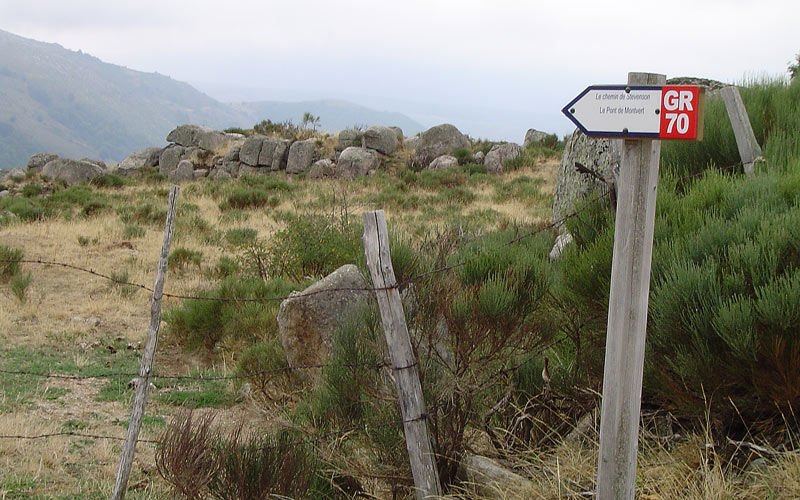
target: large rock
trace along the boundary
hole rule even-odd
[[[454,156],[448,155],[443,155],[438,157],[431,162],[427,169],[435,169],[451,167],[458,166],[458,160]]]
[[[370,149],[358,147],[349,147],[343,151],[339,157],[334,173],[335,177],[343,179],[351,179],[366,175],[380,167],[380,160],[376,152]]]
[[[459,474],[465,486],[472,489],[482,498],[488,499],[525,498],[534,498],[534,483],[514,472],[504,467],[494,460],[479,455],[466,455],[460,463]]]
[[[431,128],[421,134],[416,142],[413,160],[415,165],[420,168],[424,168],[430,165],[433,160],[442,155],[453,154],[458,148],[470,148],[470,143],[467,137],[463,134],[454,126],[450,124],[443,124]]]
[[[178,126],[167,135],[167,141],[178,144],[185,147],[198,147],[205,150],[216,152],[220,152],[226,148],[234,139],[226,134],[204,126],[189,124]]]
[[[400,127],[396,126],[391,126],[390,129],[394,131],[398,142],[402,144],[404,139],[404,135],[403,131]]]
[[[548,138],[549,134],[530,128],[526,133],[524,138],[523,147],[526,148],[530,145],[540,144]]]
[[[59,158],[59,156],[55,154],[49,153],[36,153],[30,157],[27,167],[28,170],[34,172],[40,172],[45,165],[49,162]]]
[[[366,282],[355,265],[349,264],[339,268],[331,274],[301,292],[294,292],[281,303],[277,317],[279,335],[290,366],[295,367],[321,364],[329,355],[334,334],[347,316],[361,309],[371,297],[368,291],[352,290],[367,288]]]
[[[167,176],[175,169],[182,158],[186,150],[183,146],[173,144],[165,148],[161,153],[159,160],[159,173],[163,176]]]
[[[504,171],[505,165],[506,162],[518,158],[521,152],[521,149],[519,145],[514,143],[506,143],[493,146],[486,155],[483,163],[489,172],[500,172]]]
[[[391,155],[398,149],[399,145],[396,132],[391,128],[383,126],[371,126],[363,133],[363,146],[367,148],[375,150],[386,155]]]
[[[289,149],[289,153],[287,161],[286,174],[298,174],[305,173],[311,166],[315,160],[316,150],[313,138],[307,140],[297,141],[292,144]]]
[[[100,166],[90,162],[58,158],[47,163],[42,169],[41,174],[50,178],[64,181],[69,185],[75,185],[89,181],[95,177],[101,175],[106,171]]]
[[[247,138],[242,145],[239,152],[239,159],[241,162],[251,166],[257,166],[259,163],[259,158],[264,140],[268,137],[259,134],[255,134]]]
[[[273,158],[276,150],[282,139],[266,138],[262,143],[261,151],[259,155],[258,163],[260,166],[271,167],[273,162]]]
[[[22,169],[17,167],[10,169],[4,170],[0,170],[0,182],[5,182],[9,180],[16,179],[24,179],[26,172]]]
[[[167,175],[168,179],[175,181],[188,181],[194,179],[194,165],[191,161],[187,160],[181,160],[178,164],[176,168]]]
[[[414,136],[407,138],[405,138],[403,142],[403,148],[407,150],[411,151],[415,150],[419,141],[420,137],[417,135],[418,136]]]
[[[142,168],[151,167],[158,165],[160,156],[164,148],[154,147],[150,147],[131,154],[117,165],[116,174],[123,176],[134,176],[139,175]]]
[[[272,156],[270,168],[272,171],[285,170],[287,166],[289,151],[291,145],[291,141],[284,139],[278,139]]]
[[[562,233],[565,229],[562,223],[564,218],[573,212],[577,208],[577,204],[591,192],[604,193],[608,192],[608,185],[592,176],[579,173],[575,167],[575,163],[580,163],[586,167],[592,169],[603,178],[613,180],[618,176],[621,157],[621,147],[622,141],[618,139],[590,138],[576,130],[567,141],[557,175],[554,191],[553,212],[553,221]]]
[[[319,179],[323,178],[330,177],[334,174],[335,165],[333,161],[329,159],[321,159],[313,164],[309,170],[307,174],[307,179]]]
[[[363,133],[356,129],[346,129],[339,132],[337,136],[337,144],[335,149],[338,153],[350,147],[361,147],[362,143]]]

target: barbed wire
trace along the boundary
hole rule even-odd
[[[188,380],[205,382],[206,381],[219,381],[247,379],[263,375],[286,373],[296,370],[302,370],[323,369],[329,367],[364,368],[376,370],[387,368],[397,371],[411,368],[417,364],[400,367],[393,367],[387,360],[377,362],[351,363],[333,363],[289,366],[262,370],[242,374],[213,376],[199,375],[166,375],[152,374],[142,378],[153,380]],[[110,372],[88,375],[45,373],[22,370],[8,370],[0,369],[0,374],[16,375],[69,380],[83,380],[125,377],[140,377],[139,372]]]
[[[63,431],[61,432],[46,433],[34,435],[0,435],[0,439],[29,440],[49,439],[49,438],[66,436],[90,438],[93,439],[100,439],[122,441],[126,441],[125,437],[112,436],[106,435],[99,435],[69,431]],[[137,443],[154,444],[159,444],[158,440],[137,439]]]

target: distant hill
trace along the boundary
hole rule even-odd
[[[167,133],[181,123],[195,123],[220,129],[232,126],[249,127],[263,119],[278,121],[292,119],[297,122],[305,111],[321,117],[322,128],[336,130],[357,124],[380,124],[401,126],[408,135],[424,128],[403,114],[376,111],[342,101],[316,101],[296,103],[269,102],[226,104],[213,99],[187,84],[156,73],[145,73],[106,63],[90,55],[65,49],[59,45],[31,40],[0,30],[0,168],[24,166],[31,154],[38,152],[51,152],[74,158],[87,157],[115,162],[144,147],[164,144]]]
[[[315,116],[320,117],[320,128],[333,132],[356,126],[365,126],[378,124],[390,126],[397,126],[403,129],[404,134],[409,136],[425,130],[424,126],[403,114],[395,112],[378,111],[342,100],[318,100],[314,101],[289,102],[267,101],[238,103],[230,105],[235,109],[249,118],[248,126],[267,118],[274,122],[278,121],[291,120],[295,123],[299,123],[304,113],[308,112]]]

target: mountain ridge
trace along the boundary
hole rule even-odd
[[[163,145],[169,131],[181,124],[193,123],[219,129],[230,127],[249,127],[265,118],[277,122],[291,119],[298,122],[305,111],[321,117],[322,128],[333,131],[356,124],[398,125],[412,134],[422,130],[422,126],[401,113],[382,112],[339,100],[304,101],[293,103],[266,100],[253,103],[221,103],[188,84],[157,73],[147,73],[105,62],[87,53],[66,49],[59,44],[37,41],[0,30],[0,168],[24,166],[31,155],[38,152],[50,152],[69,157],[90,157],[112,163],[120,161],[130,153],[147,147]],[[333,115],[338,106],[341,112]]]

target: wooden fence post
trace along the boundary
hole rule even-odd
[[[603,386],[597,484],[597,500],[633,500],[634,495],[645,343],[657,186],[661,146],[659,140],[624,140],[618,184],[617,202]],[[629,73],[628,84],[664,86],[665,75],[645,73]]]
[[[740,156],[744,169],[747,174],[754,174],[754,162],[762,155],[761,149],[754,135],[749,118],[738,89],[736,86],[726,86],[719,91],[721,95],[731,122]]]
[[[384,211],[378,210],[363,213],[364,232],[363,241],[367,264],[371,274],[373,284],[376,289],[376,295],[391,361],[393,366],[408,453],[415,486],[415,497],[419,500],[442,495],[427,425],[424,400],[415,357],[411,345],[399,292],[391,261],[387,228]]]
[[[144,349],[141,360],[135,392],[134,401],[126,437],[122,451],[118,470],[111,499],[120,500],[124,499],[142,420],[145,405],[149,390],[150,377],[154,360],[161,320],[161,305],[163,289],[174,226],[178,191],[178,187],[173,185],[169,193],[166,222],[161,252],[151,302],[151,318]]]

